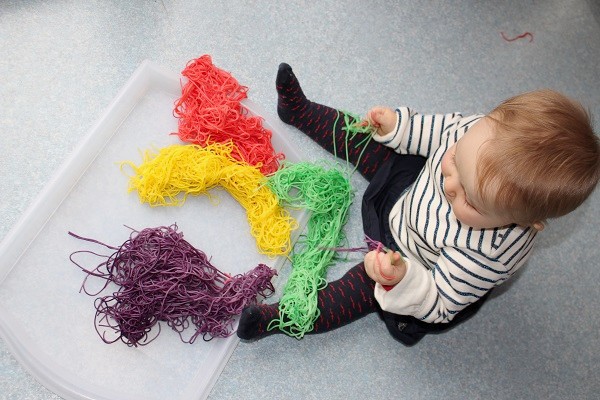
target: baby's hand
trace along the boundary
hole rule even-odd
[[[384,135],[391,132],[395,128],[397,120],[396,112],[392,109],[387,107],[382,107],[378,106],[371,109],[367,114],[367,119],[370,124],[371,125],[376,128],[376,133],[379,135]]]
[[[377,250],[373,250],[365,255],[364,263],[367,274],[375,281],[383,285],[392,286],[400,282],[406,273],[406,265],[400,253],[391,251],[387,252],[381,252]]]

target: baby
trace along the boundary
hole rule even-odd
[[[475,313],[493,288],[508,280],[526,261],[531,253],[537,233],[544,229],[545,220],[566,215],[582,204],[594,190],[600,177],[600,139],[593,133],[589,115],[580,104],[554,91],[543,90],[522,94],[506,100],[487,115],[464,116],[458,113],[427,115],[419,114],[406,107],[395,109],[377,106],[368,112],[367,119],[375,131],[365,150],[353,145],[364,138],[350,138],[340,121],[344,121],[342,112],[310,101],[305,96],[290,66],[282,63],[277,74],[278,114],[283,121],[299,129],[332,153],[348,147],[347,158],[370,183],[363,197],[362,212],[365,235],[383,243],[390,251],[373,250],[366,254],[363,262],[352,268],[339,280],[328,284],[318,295],[320,314],[311,333],[325,332],[346,324],[371,312],[379,312],[392,336],[406,345],[415,345],[426,333],[443,331],[458,324]],[[256,339],[278,331],[267,331],[268,322],[279,318],[278,304],[247,307],[242,314],[237,335],[243,339]]]

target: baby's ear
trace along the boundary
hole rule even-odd
[[[540,231],[544,230],[545,226],[544,222],[540,221],[536,221],[538,222],[534,222],[531,226],[538,231]]]

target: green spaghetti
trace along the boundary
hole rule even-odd
[[[305,163],[287,164],[268,179],[268,185],[280,200],[291,207],[307,209],[311,214],[308,223],[306,235],[300,238],[293,252],[291,259],[293,267],[285,286],[279,304],[279,319],[271,321],[267,330],[279,329],[289,335],[299,339],[312,330],[314,323],[320,314],[317,302],[317,292],[327,286],[326,272],[335,255],[334,249],[345,239],[342,229],[348,219],[348,209],[352,202],[354,195],[350,182],[342,172],[334,168],[326,169],[318,165]]]

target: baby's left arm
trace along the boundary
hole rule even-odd
[[[392,289],[376,284],[375,296],[383,310],[402,315],[410,315],[429,323],[449,322],[457,313],[486,294],[490,289],[508,279],[511,273],[510,266],[499,260],[486,259],[480,254],[462,249],[450,248],[443,248],[440,257],[432,270],[411,259],[406,259],[404,275]]]

